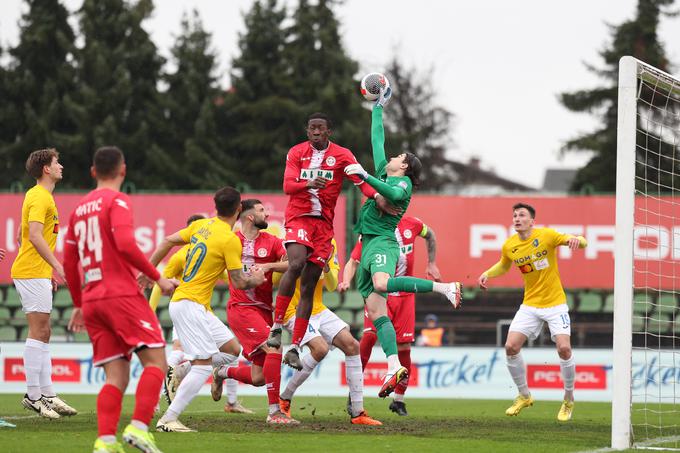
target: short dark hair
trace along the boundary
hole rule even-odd
[[[237,212],[241,202],[241,196],[239,191],[232,187],[226,186],[215,192],[214,199],[215,207],[218,215],[222,217],[231,217]]]
[[[204,215],[200,214],[193,214],[188,218],[186,222],[187,226],[198,220],[204,219],[206,218]]]
[[[524,208],[528,210],[532,219],[535,218],[536,211],[534,207],[525,203],[516,203],[513,207],[513,212],[518,209]]]
[[[311,114],[308,118],[307,122],[308,124],[310,120],[317,119],[321,119],[325,121],[328,129],[332,129],[332,122],[328,115],[324,113],[320,112],[316,112]]]
[[[94,154],[93,160],[93,164],[98,178],[105,179],[115,177],[117,171],[124,162],[124,156],[122,151],[116,146],[104,146],[97,149]]]
[[[242,213],[253,208],[254,208],[254,206],[258,204],[262,204],[262,203],[259,199],[249,198],[251,199],[242,200],[241,203]]]
[[[405,172],[405,176],[408,176],[411,180],[413,188],[416,189],[420,186],[420,177],[422,170],[422,164],[419,158],[414,154],[409,152],[405,152],[406,156],[405,161],[408,166]]]
[[[40,179],[43,175],[43,170],[44,166],[49,166],[54,158],[59,158],[59,154],[55,148],[46,148],[33,151],[29,156],[26,162],[25,168],[29,175],[35,179]]]

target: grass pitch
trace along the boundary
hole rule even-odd
[[[368,413],[385,423],[382,427],[352,426],[344,409],[346,400],[342,398],[300,397],[293,400],[292,415],[303,423],[297,427],[274,427],[266,425],[266,397],[243,397],[244,405],[255,410],[256,415],[225,414],[222,410],[223,402],[215,403],[208,397],[198,396],[180,419],[199,433],[155,433],[158,446],[165,452],[252,452],[270,450],[280,452],[315,452],[350,451],[357,453],[380,451],[418,453],[431,451],[518,452],[568,452],[593,450],[609,446],[611,407],[609,403],[576,403],[573,421],[560,424],[556,419],[560,402],[537,401],[533,407],[525,409],[519,417],[506,417],[503,412],[512,401],[407,399],[408,417],[400,417],[390,412],[387,407],[390,401],[369,397],[365,402]],[[16,429],[0,428],[0,449],[3,453],[53,451],[58,453],[91,451],[96,435],[96,395],[60,395],[71,405],[80,411],[78,416],[52,421],[44,419],[20,407],[21,395],[0,395],[0,417],[17,425]],[[132,413],[133,396],[125,396],[119,433],[129,421]],[[139,451],[126,446],[126,451]],[[161,410],[167,406],[162,400]]]

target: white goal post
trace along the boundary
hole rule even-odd
[[[617,139],[615,259],[612,395],[612,418],[611,447],[615,449],[638,448],[680,449],[680,81],[672,76],[627,55],[620,60],[619,71]]]

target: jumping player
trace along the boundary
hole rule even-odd
[[[160,452],[148,427],[156,407],[166,370],[165,343],[158,320],[141,293],[135,280],[135,268],[157,282],[164,294],[170,294],[176,285],[161,276],[136,245],[131,204],[128,196],[120,192],[120,187],[125,178],[126,170],[123,153],[117,147],[107,146],[96,150],[91,172],[97,183],[97,188],[82,198],[70,217],[64,250],[64,272],[75,307],[68,328],[78,332],[86,328],[92,343],[94,365],[103,367],[106,377],[106,381],[97,398],[98,437],[94,445],[94,452],[123,452],[122,445],[116,441],[116,433],[121,411],[123,394],[129,382],[131,353],[136,353],[144,368],[136,390],[134,411],[131,422],[122,433],[124,441],[145,452]],[[83,271],[84,283],[80,279],[79,264]]]
[[[394,277],[399,257],[399,248],[394,232],[410,202],[413,185],[417,187],[422,165],[417,157],[411,153],[403,153],[387,161],[385,156],[384,141],[384,130],[382,117],[383,109],[391,97],[391,88],[382,89],[372,112],[372,124],[371,133],[374,163],[378,178],[369,175],[359,163],[346,166],[345,172],[350,175],[358,175],[373,187],[391,203],[402,210],[395,215],[386,214],[377,209],[375,200],[369,199],[364,204],[354,231],[362,235],[363,248],[358,275],[358,288],[365,300],[368,314],[376,329],[378,338],[388,360],[388,371],[378,395],[383,398],[389,395],[397,385],[408,377],[408,370],[400,364],[397,352],[396,333],[393,325],[387,314],[386,296],[388,292],[438,292],[445,295],[455,308],[459,308],[461,301],[461,286],[459,282],[443,283],[412,277]]]
[[[277,295],[274,322],[267,344],[275,349],[281,347],[281,331],[285,314],[299,278],[301,291],[292,338],[293,347],[285,355],[283,362],[298,370],[302,369],[298,348],[305,334],[311,313],[314,290],[331,251],[331,240],[334,236],[333,223],[335,208],[345,176],[344,168],[357,162],[355,157],[350,150],[330,141],[332,127],[331,120],[324,113],[313,113],[308,119],[306,127],[308,140],[292,147],[287,156],[283,188],[289,199],[285,213],[286,245],[289,267],[282,277]],[[352,175],[348,177],[368,197],[384,210],[391,210],[385,199],[356,176]]]

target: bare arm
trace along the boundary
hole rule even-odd
[[[264,273],[261,268],[254,268],[249,276],[245,275],[242,269],[228,270],[231,285],[237,289],[251,289],[256,287],[263,283],[265,279]]]
[[[176,246],[181,245],[186,243],[182,238],[178,232],[166,237],[157,248],[151,256],[150,261],[156,267],[175,245]]]
[[[337,288],[338,292],[343,292],[348,290],[351,284],[352,279],[353,279],[360,262],[352,258],[350,258],[345,265],[343,272],[343,281],[339,283]]]
[[[426,270],[426,275],[436,281],[441,281],[441,274],[435,262],[436,258],[436,237],[434,231],[428,227],[425,235],[423,236],[426,241],[428,256],[428,262]]]
[[[16,242],[20,247],[21,245],[22,240],[21,231],[21,224],[19,224],[19,225],[17,228],[16,238]]]
[[[33,221],[29,223],[29,242],[33,245],[40,256],[50,265],[63,281],[65,278],[63,266],[56,258],[43,236],[43,223]]]

